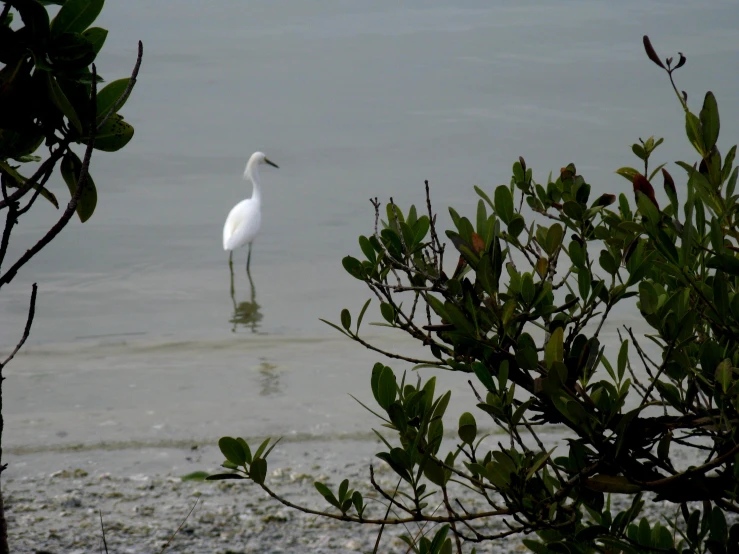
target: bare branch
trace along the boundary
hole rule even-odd
[[[35,314],[35,307],[38,287],[36,283],[33,283],[27,319],[24,331],[22,336],[15,348],[11,353],[0,365],[0,371],[11,361],[29,337]],[[0,374],[0,380],[5,379],[0,372]]]

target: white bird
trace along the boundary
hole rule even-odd
[[[261,196],[259,176],[259,165],[266,164],[279,168],[276,164],[271,161],[261,152],[255,152],[250,158],[246,166],[243,178],[252,182],[253,190],[251,198],[245,199],[234,206],[228,214],[223,231],[223,246],[225,251],[230,251],[229,262],[232,268],[233,250],[248,244],[249,250],[246,269],[248,274],[249,271],[252,244],[260,229],[261,223]]]

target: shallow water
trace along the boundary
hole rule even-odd
[[[422,203],[423,179],[429,179],[442,226],[447,226],[446,205],[471,214],[477,199],[471,186],[491,187],[508,181],[512,162],[523,154],[539,180],[572,160],[593,185],[594,193],[628,190],[628,184],[612,171],[635,162],[628,146],[640,136],[669,136],[660,157],[667,161],[691,156],[682,133],[680,109],[663,74],[644,57],[640,36],[649,33],[659,53],[685,51],[689,62],[677,77],[695,106],[708,87],[718,96],[723,122],[738,119],[739,13],[732,2],[688,3],[629,1],[617,5],[589,2],[459,3],[409,2],[400,7],[393,2],[215,2],[131,0],[107,3],[99,23],[111,31],[98,67],[108,80],[124,76],[133,65],[137,38],[144,42],[146,52],[139,84],[122,112],[137,130],[133,142],[118,155],[97,154],[92,165],[100,197],[95,216],[85,225],[75,221],[0,294],[0,349],[10,350],[23,328],[31,281],[40,283],[37,315],[27,348],[5,371],[5,444],[14,449],[84,443],[145,443],[214,438],[222,434],[340,435],[366,433],[370,421],[347,392],[369,401],[369,370],[378,356],[342,339],[317,318],[337,319],[343,306],[358,312],[368,293],[340,267],[342,256],[358,252],[356,237],[372,231],[370,197],[393,198],[403,206]],[[262,148],[281,168],[262,172],[264,204],[263,232],[254,246],[252,269],[257,292],[253,306],[243,268],[247,252],[237,252],[237,305],[229,298],[227,258],[220,248],[222,223],[230,207],[250,193],[240,177],[250,152]],[[15,232],[11,256],[28,248],[58,214],[48,205],[39,205]],[[464,380],[448,374],[443,381],[464,399],[471,394]],[[369,331],[391,349],[413,347],[374,328]],[[724,125],[724,146],[737,142],[736,130]],[[57,176],[49,186],[64,199],[66,187]],[[632,320],[626,308],[615,315],[614,325]],[[371,309],[365,321],[380,319]]]

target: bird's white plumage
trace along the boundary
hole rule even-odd
[[[225,222],[223,234],[223,244],[224,250],[232,250],[252,242],[258,234],[261,224],[261,214],[260,203],[258,199],[250,198],[242,201],[232,208]]]
[[[277,166],[266,158],[262,152],[255,152],[248,161],[244,174],[244,179],[252,182],[253,190],[251,198],[245,199],[232,208],[227,217],[223,231],[223,245],[225,251],[233,250],[242,246],[251,244],[259,232],[261,224],[261,196],[259,174],[259,165],[266,164]]]

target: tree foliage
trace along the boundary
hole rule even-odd
[[[371,389],[378,407],[370,409],[382,422],[384,450],[376,455],[397,474],[398,488],[386,491],[370,480],[388,507],[384,514],[371,513],[362,494],[345,482],[336,490],[317,482],[316,489],[334,509],[322,515],[359,523],[431,522],[439,525],[422,538],[405,537],[415,553],[469,551],[473,545],[517,535],[533,553],[739,552],[739,524],[731,524],[739,510],[739,256],[736,145],[722,157],[717,146],[720,122],[716,98],[708,91],[697,115],[688,108],[687,96],[674,85],[674,74],[686,58],[660,60],[646,36],[643,43],[650,59],[666,71],[684,112],[686,135],[698,155],[695,161],[679,162],[675,178],[662,166],[649,167],[663,139],[642,139],[632,147],[640,168],[623,167],[616,172],[630,181],[633,193],[591,195],[591,186],[572,163],[540,183],[522,157],[513,164],[511,181],[490,191],[474,188],[480,197],[475,215],[466,216],[449,209],[454,228],[446,232],[447,244],[440,238],[428,193],[425,209],[375,204],[375,233],[358,238],[362,256],[343,258],[347,273],[364,282],[380,305],[383,324],[417,339],[429,353],[426,359],[404,356],[368,343],[360,333],[369,299],[354,322],[346,309],[334,327],[356,342],[397,359],[460,373],[477,397],[475,412],[461,415],[455,440],[447,440],[443,418],[451,393],[436,390],[435,378],[412,380],[380,362],[371,371]],[[265,483],[268,440],[252,455],[245,440],[225,438],[220,443],[229,472],[212,478],[249,478],[284,503]],[[626,325],[618,329],[621,340],[615,358],[606,356],[601,332],[617,304],[635,306],[651,332],[639,337]],[[477,418],[489,418],[509,438],[500,442],[479,437]],[[485,508],[467,508],[464,498],[450,498],[451,483],[464,486]],[[550,445],[541,435],[542,425],[560,429],[561,441]],[[667,508],[644,515],[645,500],[661,501]],[[668,202],[659,203],[653,183],[661,180]],[[452,274],[446,272],[445,256],[458,262]]]
[[[76,192],[82,161],[69,146],[73,144],[87,145],[90,141],[91,123],[95,123],[94,149],[112,152],[123,148],[132,138],[135,129],[118,113],[130,93],[131,78],[124,78],[109,83],[98,90],[95,105],[91,105],[92,84],[102,83],[103,79],[93,71],[92,66],[106,39],[108,30],[92,26],[103,7],[104,0],[61,0],[52,2],[33,0],[10,0],[2,3],[4,7],[0,19],[0,61],[4,66],[0,71],[0,171],[6,188],[25,189],[28,182],[16,164],[42,161],[34,153],[44,144],[62,158],[60,170],[72,196]],[[92,177],[88,177],[85,190],[77,206],[77,215],[85,222],[93,213],[98,198]],[[32,182],[32,187],[58,208],[57,197],[37,182]],[[50,20],[46,4],[61,4],[58,14]]]
[[[21,268],[56,237],[76,213],[83,223],[91,217],[97,204],[97,190],[89,171],[93,149],[112,152],[123,148],[133,137],[133,129],[118,112],[133,89],[142,59],[143,47],[140,41],[136,64],[130,77],[112,82],[98,89],[103,80],[98,74],[94,62],[106,39],[107,30],[91,26],[103,8],[104,0],[7,0],[0,3],[0,162],[0,212],[5,212],[5,224],[0,241],[0,287],[11,282]],[[65,209],[33,246],[24,252],[7,267],[3,267],[13,231],[20,218],[30,210],[40,195],[59,209],[58,197],[45,186],[58,165],[71,197]],[[2,404],[2,369],[10,362],[29,336],[34,317],[37,287],[34,282],[25,328],[15,348],[0,364],[0,440],[3,431]],[[5,516],[0,495],[0,554],[9,551]],[[53,19],[47,10],[49,4],[61,5]],[[72,145],[79,145],[85,149],[81,157],[73,151]],[[26,177],[26,166],[36,169],[30,177]],[[49,151],[45,156],[37,154],[45,148]],[[0,473],[6,468],[0,464]]]

